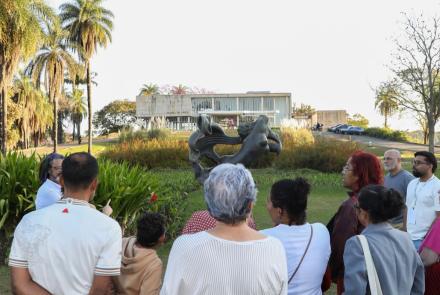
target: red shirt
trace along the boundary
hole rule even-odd
[[[182,231],[182,234],[193,234],[199,232],[208,230],[214,228],[216,224],[216,220],[211,216],[207,210],[202,210],[204,211],[197,211],[193,213],[191,217],[187,222],[184,227]],[[248,224],[250,228],[256,229],[256,225],[251,216],[248,220]]]

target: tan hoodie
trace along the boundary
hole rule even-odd
[[[117,294],[132,295],[138,294],[147,295],[159,294],[161,285],[161,281],[163,269],[162,262],[154,249],[142,248],[135,245],[136,241],[136,237],[131,237],[127,238],[123,238],[122,249],[122,256],[121,275],[117,278],[115,283],[117,292]]]

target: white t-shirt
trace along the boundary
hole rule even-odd
[[[36,208],[37,210],[49,206],[53,204],[62,198],[61,187],[60,185],[54,182],[49,179],[47,179],[40,187],[37,192],[36,199]]]
[[[28,268],[33,281],[53,294],[88,294],[94,279],[94,275],[105,276],[115,276],[120,275],[122,238],[121,229],[117,222],[100,212],[90,207],[87,202],[71,199],[63,199],[51,206],[26,214],[18,225],[15,231],[9,261],[9,266]]]
[[[440,181],[434,174],[430,179],[421,183],[419,178],[413,180],[408,184],[406,200],[407,212],[407,232],[409,233],[412,240],[422,240],[425,236],[436,216],[436,211],[440,211],[440,202],[439,197],[440,185]]]
[[[240,242],[225,240],[214,236],[205,231],[194,234],[181,236],[175,240],[171,250],[162,288],[160,295],[197,295],[201,294],[218,295],[238,294],[243,295],[256,295],[287,294],[287,273],[286,258],[283,246],[278,240],[270,237],[259,240]]]
[[[288,294],[309,295],[322,295],[321,285],[331,251],[329,233],[326,227],[320,223],[313,223],[313,236],[308,250],[295,276],[290,283],[288,289]],[[309,223],[306,224],[297,226],[295,225],[290,226],[281,224],[273,228],[266,229],[261,231],[262,233],[279,239],[282,243],[285,249],[287,258],[288,275],[289,279],[297,267],[304,253],[311,234],[311,227]]]

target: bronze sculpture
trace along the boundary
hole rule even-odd
[[[280,139],[268,126],[269,119],[263,115],[259,116],[255,122],[242,124],[238,128],[238,137],[233,137],[226,135],[219,125],[215,123],[211,123],[209,119],[206,115],[200,115],[197,122],[198,130],[194,132],[189,139],[189,158],[198,181],[202,184],[208,176],[210,171],[213,167],[205,168],[201,165],[201,159],[205,157],[213,161],[217,165],[224,163],[230,163],[235,164],[240,163],[247,167],[259,157],[268,152],[274,152],[278,154],[281,152],[282,146]],[[213,148],[218,144],[235,145],[240,144],[242,145],[239,151],[232,155],[218,155]]]

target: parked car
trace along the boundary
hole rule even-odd
[[[344,129],[348,129],[346,128],[353,126],[348,124],[347,124],[343,124],[335,128],[334,132],[337,133],[341,133],[341,130]]]
[[[327,129],[329,132],[335,132],[335,128],[339,127],[340,126],[344,124],[337,124],[333,126],[332,126]]]
[[[363,135],[364,131],[364,128],[357,126],[352,126],[348,128],[345,132],[345,134],[356,135]]]

